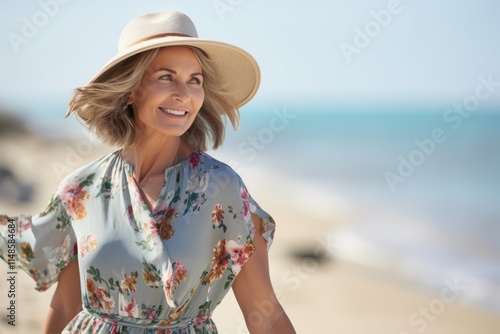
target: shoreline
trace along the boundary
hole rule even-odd
[[[473,267],[478,265],[487,266],[494,262],[493,258],[485,262],[475,253],[468,253],[472,250],[480,249],[484,256],[498,257],[498,253],[483,243],[473,243],[463,235],[450,236],[426,223],[400,212],[375,212],[372,207],[368,210],[359,203],[349,201],[337,194],[318,191],[318,184],[296,179],[285,171],[271,170],[257,163],[239,171],[250,192],[259,203],[261,196],[274,205],[279,204],[282,208],[297,208],[302,211],[303,216],[314,220],[328,236],[312,239],[307,242],[299,241],[295,246],[304,249],[314,249],[321,240],[331,239],[334,247],[329,247],[335,259],[365,267],[429,293],[439,293],[445,280],[458,278],[470,287],[463,291],[462,299],[472,306],[481,308],[494,313],[500,313],[500,283],[493,278],[494,268],[480,270]],[[394,242],[389,240],[399,233],[405,242]],[[231,154],[225,154],[223,158],[231,159]],[[308,231],[304,231],[303,236],[307,239]]]

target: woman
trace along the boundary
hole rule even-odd
[[[17,226],[15,261],[35,279],[39,291],[58,281],[44,333],[217,333],[211,314],[227,292],[232,287],[251,333],[294,333],[294,329],[276,297],[270,282],[267,252],[274,234],[274,221],[250,196],[243,182],[232,169],[203,152],[210,141],[215,149],[223,142],[224,124],[220,116],[226,115],[236,129],[238,121],[238,109],[255,95],[259,81],[259,71],[255,60],[246,52],[232,45],[199,39],[193,23],[185,14],[169,11],[138,16],[126,26],[120,38],[119,53],[84,87],[78,89],[70,103],[69,114],[75,113],[105,142],[123,148],[75,171],[62,181],[45,211],[36,216],[1,217],[0,254],[8,262],[8,227]]]

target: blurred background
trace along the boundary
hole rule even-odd
[[[74,118],[63,120],[73,89],[83,85],[116,53],[119,34],[129,20],[142,13],[172,9],[187,13],[195,23],[200,37],[233,43],[249,51],[259,61],[263,77],[258,95],[241,110],[241,128],[236,133],[228,125],[226,145],[211,154],[227,162],[241,174],[255,198],[279,222],[275,243],[271,251],[271,272],[277,293],[299,333],[499,333],[500,325],[500,45],[498,41],[500,2],[492,0],[464,1],[286,1],[209,0],[196,2],[150,1],[41,0],[20,2],[1,1],[0,57],[0,211],[11,214],[40,212],[60,180],[75,168],[115,149],[97,144]],[[19,308],[40,305],[40,314],[18,311],[23,332],[37,332],[50,299],[50,292],[39,296],[23,288]],[[245,333],[244,324],[233,297],[229,296],[214,317],[221,333]],[[0,330],[12,329],[2,322]]]

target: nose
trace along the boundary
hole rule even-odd
[[[190,99],[188,98],[190,97],[188,89],[186,85],[182,83],[178,82],[177,82],[173,88],[172,93],[172,98],[180,102],[185,102]]]

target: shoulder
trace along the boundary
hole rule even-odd
[[[225,163],[215,158],[204,152],[197,151],[191,159],[194,159],[194,164],[190,164],[197,175],[205,175],[207,182],[207,187],[206,191],[216,197],[225,196],[223,197],[239,195],[245,187],[245,186],[239,174],[231,167]]]
[[[81,203],[91,197],[90,193],[101,183],[98,180],[103,178],[109,168],[116,160],[119,152],[115,152],[104,156],[94,161],[75,170],[65,177],[59,184],[49,203],[49,205],[38,217],[46,216],[50,213],[55,211],[66,212],[59,217],[64,220],[62,228],[70,224],[69,215],[78,220],[84,219],[86,213],[85,206]],[[65,205],[64,209],[60,206]]]
[[[242,183],[242,180],[240,176],[232,167],[225,163],[213,157],[205,152],[198,151],[193,154],[197,157],[193,158],[199,160],[194,163],[199,163],[203,171],[209,173],[210,177],[221,182],[225,183],[229,182]]]
[[[118,157],[119,151],[115,151],[99,158],[89,163],[78,168],[66,176],[59,185],[59,189],[63,188],[68,184],[84,184],[91,185],[94,179],[101,176],[107,170],[109,165],[115,163]]]

